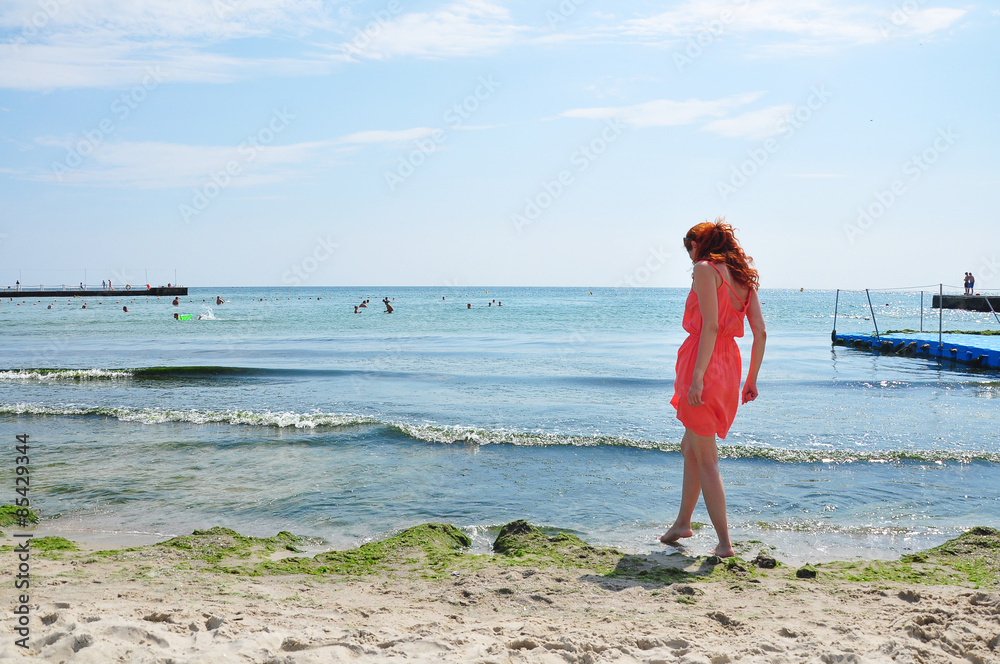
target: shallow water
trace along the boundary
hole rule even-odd
[[[193,289],[179,308],[167,298],[131,298],[127,301],[29,300],[0,303],[0,427],[11,442],[16,431],[32,435],[32,503],[48,518],[42,527],[76,532],[79,539],[131,533],[155,539],[217,524],[260,536],[286,529],[346,547],[424,521],[447,521],[467,529],[483,548],[494,528],[516,518],[574,531],[592,542],[648,551],[676,511],[681,476],[680,427],[669,404],[676,351],[682,340],[683,289],[586,289],[331,288],[327,289]],[[890,556],[938,543],[973,525],[999,525],[996,483],[1000,452],[995,426],[1000,375],[924,359],[884,356],[830,345],[835,293],[764,290],[761,295],[769,332],[760,399],[741,409],[729,437],[719,442],[734,539],[764,540],[792,560]],[[919,293],[873,293],[879,329],[919,329]],[[871,311],[864,293],[840,293],[837,332],[871,332]],[[944,329],[997,329],[989,313],[945,311]],[[713,544],[711,527],[693,537],[692,551],[701,553]],[[975,336],[964,343],[998,348],[997,337]],[[395,298],[393,315],[381,314],[383,296]],[[176,312],[204,315],[206,320],[174,321]],[[366,296],[373,303],[362,315],[350,313]],[[748,358],[750,331],[740,346]],[[694,518],[709,521],[702,505]],[[2,475],[10,486],[10,463]]]

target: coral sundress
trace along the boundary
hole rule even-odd
[[[698,353],[699,340],[703,323],[697,295],[692,288],[686,301],[682,327],[690,334],[679,349],[676,367],[675,389],[671,404],[677,411],[677,419],[696,434],[707,436],[715,434],[724,440],[735,417],[739,402],[742,365],[740,353],[735,338],[744,336],[744,320],[751,293],[749,291],[745,301],[740,301],[734,290],[715,265],[710,263],[715,268],[723,282],[717,290],[719,318],[719,331],[712,356],[704,377],[702,405],[692,408],[687,398]],[[732,291],[732,298],[742,303],[742,312],[734,307],[729,291]]]

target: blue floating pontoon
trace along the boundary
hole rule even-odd
[[[942,328],[942,319],[943,285],[939,285],[939,295],[935,296],[935,303],[939,311],[937,340],[908,337],[901,338],[887,335],[880,335],[868,289],[865,290],[874,327],[874,334],[837,334],[836,329],[840,289],[837,290],[834,315],[834,328],[831,334],[832,344],[903,356],[948,359],[974,367],[993,369],[1000,369],[1000,349],[992,349],[953,343],[951,339],[945,339]],[[988,298],[983,298],[999,322],[1000,317]],[[923,292],[921,292],[921,325],[923,321]]]
[[[1000,369],[1000,350],[988,349],[927,339],[880,337],[873,335],[841,334],[833,333],[832,338],[833,344],[904,356],[949,359],[976,367]]]

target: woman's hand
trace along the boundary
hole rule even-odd
[[[756,399],[759,393],[755,381],[748,378],[744,386],[742,393],[742,403],[745,404]]]
[[[694,408],[703,404],[702,397],[704,382],[703,376],[694,375],[688,392],[688,402]]]

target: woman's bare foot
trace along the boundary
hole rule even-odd
[[[673,526],[659,538],[659,541],[664,544],[671,544],[676,542],[682,538],[688,538],[693,536],[693,531],[690,526],[682,528],[676,526]]]
[[[731,545],[724,545],[720,544],[712,550],[712,554],[717,556],[721,558],[726,558],[735,556],[735,551]]]

